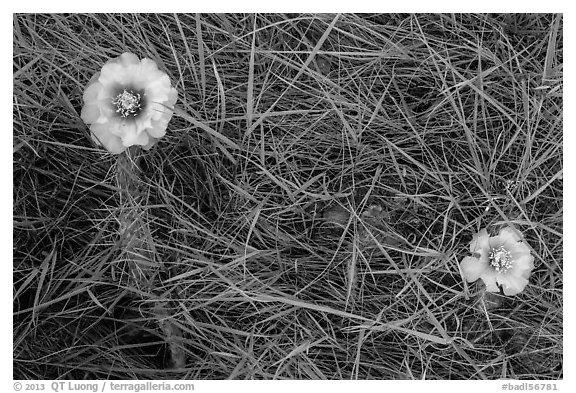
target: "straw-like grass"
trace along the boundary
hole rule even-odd
[[[558,15],[353,15],[349,14],[287,15],[14,15],[14,379],[186,378],[191,379],[562,379],[562,196],[562,17]],[[122,283],[126,262],[120,258],[117,215],[120,207],[113,169],[116,158],[92,144],[88,128],[80,118],[83,88],[106,61],[126,51],[154,59],[179,91],[178,109],[165,137],[142,159],[140,179],[147,194],[144,203],[154,246],[163,263],[157,291],[171,298],[172,312],[185,337],[186,367],[178,370],[165,369],[166,344],[146,308],[153,299]],[[466,284],[458,268],[473,235],[485,226],[493,233],[506,224],[521,230],[532,249],[536,264],[528,286],[519,296],[505,298],[485,295],[480,283]]]

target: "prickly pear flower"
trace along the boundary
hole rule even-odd
[[[534,258],[531,254],[528,246],[523,242],[519,232],[510,227],[501,228],[499,235],[491,237],[485,228],[476,234],[470,244],[470,252],[476,256],[467,256],[462,260],[460,265],[464,278],[469,282],[474,282],[480,277],[486,285],[486,290],[490,292],[499,292],[498,285],[502,286],[505,295],[513,296],[523,291],[528,282],[529,277],[534,265]]]
[[[124,53],[120,56],[110,60],[90,80],[83,95],[84,105],[81,113],[81,117],[85,123],[90,125],[92,139],[98,144],[103,146],[113,154],[120,154],[127,148],[134,145],[139,145],[146,149],[150,149],[166,132],[166,128],[173,114],[173,107],[177,99],[177,91],[171,87],[171,82],[167,74],[159,70],[155,62],[146,58],[139,60],[137,56],[131,53]]]

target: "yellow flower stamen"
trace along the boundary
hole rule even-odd
[[[490,265],[494,267],[497,272],[505,273],[512,265],[513,259],[510,251],[506,250],[502,245],[498,248],[493,248],[489,255]]]
[[[130,115],[135,116],[138,114],[141,109],[140,100],[141,99],[140,94],[129,91],[128,92],[125,88],[122,93],[118,94],[111,102],[116,105],[116,112],[121,114],[122,117],[126,117]]]

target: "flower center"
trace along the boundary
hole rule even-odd
[[[497,272],[501,272],[503,273],[507,271],[511,267],[513,262],[511,253],[502,246],[492,249],[489,255],[490,264],[494,267]]]
[[[116,112],[119,113],[122,117],[135,116],[140,112],[141,108],[141,97],[139,93],[135,93],[131,90],[124,89],[122,93],[118,94],[112,101],[113,104],[116,105]]]

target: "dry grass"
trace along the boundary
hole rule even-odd
[[[14,21],[14,379],[101,379],[105,378],[238,379],[558,379],[563,377],[562,254],[562,17],[554,15],[331,15],[56,15],[15,15]],[[88,130],[79,117],[84,86],[105,61],[125,51],[153,59],[168,73],[179,92],[178,113],[170,123],[168,135],[143,159],[141,179],[147,192],[145,206],[154,245],[164,264],[157,291],[171,297],[174,315],[185,336],[187,364],[183,370],[164,369],[165,344],[145,310],[146,295],[120,283],[125,263],[120,256],[117,219],[119,196],[113,177],[115,158],[91,144]],[[486,297],[478,284],[465,284],[458,267],[473,234],[485,226],[494,231],[504,224],[520,228],[534,252],[536,268],[524,293],[512,298]],[[383,208],[376,219],[361,214],[374,204]]]

